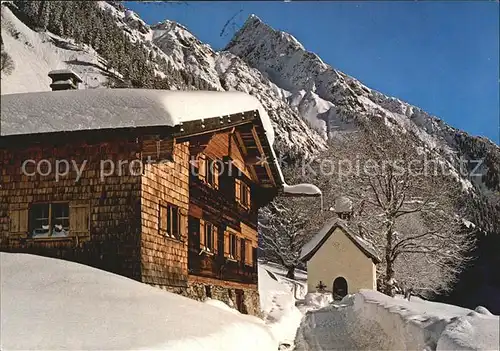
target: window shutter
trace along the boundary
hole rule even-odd
[[[235,182],[235,197],[237,202],[241,203],[241,181],[238,179],[236,179]]]
[[[90,208],[89,204],[70,204],[70,212],[69,216],[70,226],[70,235],[75,236],[86,236],[90,235]]]
[[[252,247],[250,243],[247,243],[246,250],[247,248],[246,261],[247,265],[251,265],[252,261]]]
[[[178,211],[178,223],[179,221],[178,228],[178,239],[181,240],[185,231],[185,225],[184,227],[185,221],[185,216],[182,210],[180,208]]]
[[[245,192],[246,198],[246,203],[249,208],[250,206],[250,189],[251,188],[247,187],[247,191]]]
[[[225,256],[229,256],[230,252],[230,247],[229,249],[230,243],[230,233],[227,231],[225,231],[224,234],[224,254]]]
[[[167,231],[167,207],[161,204],[159,206],[159,220],[158,218],[159,234],[161,235],[165,235]]]
[[[213,164],[214,170],[213,168],[214,174],[214,185],[215,189],[219,189],[219,180],[220,170],[220,166],[219,162],[214,162]]]
[[[28,231],[28,204],[13,204],[9,207],[10,229],[10,233],[22,234],[26,234]]]
[[[200,220],[200,243],[201,247],[204,247],[205,245],[205,222],[204,220]]]
[[[218,239],[217,227],[213,226],[212,227],[212,248],[211,248],[214,253],[217,253],[218,247],[217,243],[218,243],[217,239]]]
[[[204,180],[206,179],[206,166],[207,168],[206,161],[206,157],[204,154],[200,154],[198,157],[198,164],[199,170],[198,168],[199,175],[199,179]]]

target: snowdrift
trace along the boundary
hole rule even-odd
[[[264,322],[254,317],[235,313],[214,303],[202,303],[177,295],[110,273],[86,266],[66,261],[25,254],[0,253],[1,305],[1,335],[0,350],[78,350],[127,350],[156,349],[181,351],[212,350],[216,351],[233,350],[237,344],[239,350],[277,350],[278,345]]]
[[[426,301],[413,297],[410,302],[398,297],[392,298],[377,292],[368,290],[363,290],[354,296],[352,327],[360,330],[376,344],[385,349],[393,349],[422,350],[426,349],[445,350],[498,350],[500,343],[500,317],[489,314],[482,308],[477,309],[479,312],[451,305]],[[372,329],[378,331],[371,334]]]

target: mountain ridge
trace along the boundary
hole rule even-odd
[[[485,160],[481,179],[472,179],[476,187],[486,192],[500,191],[500,147],[485,137],[473,137],[416,107],[396,98],[387,96],[366,86],[359,81],[325,63],[319,56],[309,51],[291,34],[276,30],[263,22],[255,15],[251,15],[222,52],[217,52],[194,36],[185,26],[167,19],[152,26],[146,24],[137,14],[115,1],[101,2],[84,5],[106,19],[112,18],[115,26],[139,51],[144,61],[138,66],[147,68],[157,78],[144,80],[140,76],[142,68],[134,71],[131,84],[136,80],[145,87],[178,89],[241,90],[256,96],[268,111],[277,130],[279,151],[294,155],[312,155],[326,148],[326,140],[332,135],[356,128],[356,122],[367,121],[374,116],[381,118],[389,125],[403,133],[409,132],[415,135],[429,151],[440,154],[467,189],[471,187],[470,179],[458,176],[461,158],[471,161],[479,157]],[[124,75],[114,61],[120,60],[120,55],[109,62],[110,55],[103,48],[96,50],[91,45],[99,45],[100,41],[79,44],[77,40],[68,40],[47,30],[51,23],[50,13],[45,21],[39,21],[46,29],[38,32],[28,29],[11,10],[41,13],[39,9],[30,4],[19,10],[16,5],[24,3],[17,1],[2,4],[2,34],[7,52],[15,46],[24,47],[22,53],[14,52],[14,56],[25,56],[26,52],[38,54],[40,46],[45,45],[44,51],[53,51],[44,56],[61,56],[61,63],[51,57],[46,66],[37,65],[37,69],[71,68],[91,82],[86,88],[98,88],[106,86],[106,80],[123,80]],[[22,82],[41,79],[12,79],[17,75],[26,73],[19,69],[2,80],[2,93],[15,91]],[[48,90],[48,77],[44,77],[42,83],[23,86],[24,91],[43,89]],[[34,72],[39,76],[44,76],[44,72]],[[50,6],[61,2],[49,2]]]
[[[233,37],[223,50],[226,50],[235,53],[244,58],[262,71],[267,71],[265,66],[260,65],[253,56],[236,48],[241,42],[246,40],[245,33],[249,32],[253,33],[252,40],[255,41],[254,46],[263,41],[271,42],[275,37],[283,38],[289,41],[294,50],[303,50],[306,56],[311,57],[318,62],[316,66],[322,66],[326,71],[330,71],[339,78],[345,78],[349,81],[355,81],[357,84],[356,88],[372,94],[371,99],[373,102],[381,104],[385,108],[392,112],[407,115],[415,110],[421,112],[439,122],[441,119],[435,115],[427,112],[416,105],[394,96],[387,95],[378,90],[370,88],[359,80],[341,71],[336,69],[331,65],[323,61],[320,56],[313,52],[306,50],[302,43],[292,35],[286,32],[275,29],[263,21],[256,14],[251,14],[237,33]],[[493,144],[499,146],[492,139],[479,135],[473,135],[449,124],[444,122],[449,127],[455,131],[463,132],[473,137],[487,140]],[[277,34],[270,41],[265,32],[273,32]],[[282,52],[276,57],[283,57],[284,53]],[[291,86],[296,87],[297,83]]]

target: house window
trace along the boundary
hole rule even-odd
[[[217,161],[208,158],[203,154],[198,154],[198,172],[199,178],[207,184],[216,189],[220,188],[219,187],[219,165]]]
[[[236,199],[243,207],[248,208],[250,207],[250,190],[249,186],[237,178],[235,182],[236,192]]]
[[[209,223],[205,223],[205,231],[204,235],[205,235],[204,239],[205,247],[208,251],[213,251],[214,247],[214,227],[213,225]]]
[[[229,254],[231,258],[235,258],[236,257],[237,247],[237,242],[236,235],[232,234],[230,234],[229,237]]]
[[[170,204],[166,205],[160,205],[159,224],[159,230],[161,235],[163,235],[179,239],[181,232],[181,215],[178,207]]]
[[[69,235],[70,220],[69,211],[69,203],[44,203],[42,204],[33,204],[29,210],[29,231],[32,238],[57,237],[65,237]]]
[[[241,190],[241,202],[244,207],[249,207],[250,203],[250,190],[248,186],[246,184],[242,183]]]

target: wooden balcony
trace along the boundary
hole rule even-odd
[[[189,274],[199,276],[242,283],[253,284],[257,284],[257,266],[249,266],[240,262],[237,262],[218,255],[211,255],[204,253],[200,255],[198,249],[190,248],[188,255],[188,262]]]
[[[254,208],[247,210],[237,203],[234,197],[234,189],[232,193],[227,186],[221,184],[220,189],[215,189],[206,184],[196,176],[190,175],[190,202],[200,207],[205,211],[212,214],[218,218],[217,222],[225,224],[235,228],[239,228],[240,220],[250,225],[256,225],[257,221],[257,212]],[[234,182],[229,186],[232,190],[234,187]],[[228,181],[223,178],[221,182]]]

